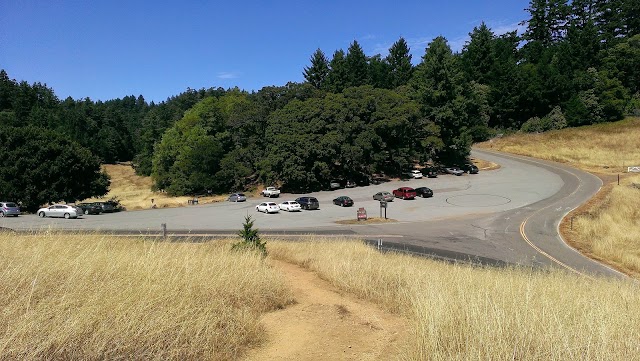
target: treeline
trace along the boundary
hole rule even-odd
[[[147,104],[142,96],[102,102],[67,99],[60,102],[45,85],[11,81],[3,70],[0,74],[0,120],[3,126],[38,126],[54,130],[90,149],[102,162],[133,161],[138,173],[153,176],[156,188],[176,195],[238,190],[260,183],[277,184],[294,191],[321,189],[333,178],[365,179],[373,173],[399,174],[418,162],[452,163],[465,161],[473,141],[485,140],[499,132],[520,130],[535,132],[616,120],[640,110],[640,10],[638,1],[606,0],[590,1],[534,0],[529,5],[525,32],[497,35],[483,23],[471,31],[469,40],[460,52],[453,52],[445,38],[439,36],[429,43],[416,66],[406,39],[401,38],[391,46],[387,55],[367,56],[357,41],[327,57],[321,49],[315,50],[303,72],[305,82],[269,87],[250,93],[236,89],[189,90],[160,104]]]

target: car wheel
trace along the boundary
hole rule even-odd
[[[70,214],[69,213],[65,213],[64,216],[65,219],[69,219],[70,218]]]
[[[89,210],[87,209],[88,210],[84,210],[84,214],[87,215],[89,214]]]
[[[5,216],[4,212],[1,212],[0,210],[0,217],[5,217]]]
[[[42,211],[38,213],[38,216],[42,218],[46,217],[45,216],[45,212],[43,211]]]

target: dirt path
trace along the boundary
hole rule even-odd
[[[383,311],[372,304],[341,293],[334,287],[311,272],[295,265],[280,261],[272,261],[273,266],[282,271],[293,292],[297,303],[285,309],[266,314],[261,321],[266,328],[269,339],[268,343],[262,347],[251,351],[245,360],[260,360],[393,360],[407,338],[408,330],[407,323],[403,318]]]

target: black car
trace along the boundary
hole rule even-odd
[[[422,169],[422,171],[423,175],[429,178],[435,178],[438,176],[438,172],[435,168],[431,167],[426,167]]]
[[[353,206],[354,202],[353,201],[350,197],[346,196],[342,196],[335,198],[333,201],[334,204],[337,205],[344,207],[347,206]]]
[[[304,196],[296,199],[295,201],[299,203],[302,209],[309,210],[315,209],[319,209],[319,202],[316,197]]]
[[[426,187],[417,187],[419,188],[415,188],[416,194],[419,198],[420,197],[424,198],[433,197],[433,192],[430,188]]]
[[[103,210],[102,206],[95,203],[81,203],[76,205],[82,210],[85,215],[96,214],[100,214],[104,211]]]
[[[464,164],[461,168],[464,172],[466,172],[470,174],[477,174],[479,171],[478,167],[475,165],[471,163],[466,163],[468,164]]]
[[[92,204],[94,204],[100,207],[101,208],[103,213],[111,213],[116,211],[116,210],[113,203],[111,202],[96,202]]]

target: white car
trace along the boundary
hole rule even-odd
[[[423,178],[423,174],[418,170],[412,170],[409,174],[410,177],[415,179],[419,179]]]
[[[81,208],[69,205],[55,204],[46,208],[42,208],[37,211],[37,215],[42,218],[47,217],[60,217],[65,219],[83,217],[83,212]]]
[[[259,212],[270,213],[278,213],[280,209],[276,203],[272,202],[264,202],[256,206],[256,210]]]
[[[301,206],[298,202],[294,201],[286,201],[279,204],[279,208],[280,210],[292,212],[293,211],[301,211]]]

